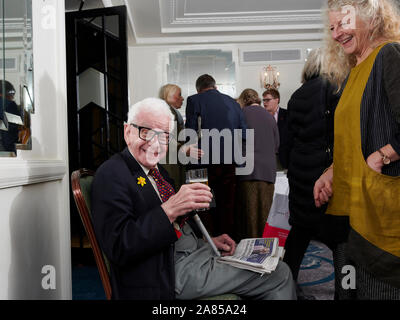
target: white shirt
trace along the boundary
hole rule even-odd
[[[274,115],[275,120],[277,123],[278,119],[278,115],[280,107],[278,105],[278,107]]]

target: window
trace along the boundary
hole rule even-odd
[[[232,58],[232,51],[212,50],[183,50],[178,52],[169,54],[169,62],[167,65],[167,82],[178,85],[182,90],[182,94],[185,98],[196,93],[195,83],[198,77],[203,74],[209,74],[216,80],[216,84],[219,91],[228,95],[234,98],[236,97],[236,87],[235,64]],[[180,110],[180,111],[184,118],[185,104]]]

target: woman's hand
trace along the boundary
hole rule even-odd
[[[333,170],[333,167],[330,167],[329,169],[325,171],[315,183],[313,192],[314,194],[314,199],[316,207],[320,207],[324,204],[327,203],[332,195]]]
[[[382,172],[382,167],[386,164],[383,162],[383,158],[387,159],[389,163],[391,163],[400,159],[400,155],[395,151],[391,145],[392,144],[387,144],[378,150],[374,152],[369,155],[366,161],[367,165],[372,169],[377,172],[380,173]]]
[[[367,165],[373,170],[379,173],[381,173],[383,165],[383,162],[382,157],[378,151],[375,151],[369,155],[366,161]]]
[[[230,238],[227,234],[223,234],[219,236],[212,238],[212,239],[214,243],[217,248],[218,249],[222,251],[222,256],[226,256],[235,254],[234,253],[236,248],[236,244],[234,240]]]

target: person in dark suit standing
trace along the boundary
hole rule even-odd
[[[273,273],[260,277],[257,273],[216,262],[211,246],[199,237],[192,218],[184,219],[183,215],[197,209],[208,208],[212,197],[209,187],[200,183],[184,184],[176,194],[172,180],[158,162],[166,153],[171,136],[173,118],[168,106],[162,99],[148,98],[137,103],[130,108],[127,122],[124,126],[124,136],[127,146],[121,153],[115,155],[101,165],[95,175],[92,187],[92,214],[94,229],[100,246],[110,263],[110,276],[113,299],[159,300],[184,299],[193,299],[227,293],[235,293],[243,297],[259,299],[296,299],[295,289],[290,270],[285,263],[280,262]],[[235,243],[226,233],[212,239],[216,247],[225,255],[232,255],[236,247]]]
[[[206,227],[211,234],[219,234],[224,230],[230,234],[234,234],[234,198],[236,186],[235,165],[233,154],[234,148],[233,144],[227,144],[225,139],[219,137],[215,137],[207,139],[205,136],[209,130],[219,133],[230,133],[232,138],[234,129],[239,129],[246,130],[246,125],[243,113],[239,105],[234,99],[227,95],[221,93],[217,90],[214,78],[207,74],[203,74],[196,81],[196,89],[198,93],[187,98],[186,115],[186,127],[198,131],[200,123],[204,141],[199,140],[199,147],[204,151],[204,155],[201,160],[201,164],[208,169],[209,185],[212,189],[215,195],[216,207],[210,209],[202,218]],[[212,139],[220,143],[220,148],[217,150],[213,149],[213,143]],[[230,152],[224,153],[225,148]],[[245,137],[244,132],[242,132],[242,137]]]
[[[279,131],[280,139],[280,144],[278,152],[278,169],[287,169],[288,165],[286,160],[279,155],[283,154],[287,154],[288,142],[288,133],[287,110],[279,107],[280,100],[280,95],[279,91],[273,88],[270,88],[263,92],[263,104],[266,109],[275,119],[277,123]]]

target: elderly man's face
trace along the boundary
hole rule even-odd
[[[152,140],[144,140],[139,137],[139,129],[129,124],[124,124],[124,137],[130,151],[137,161],[145,167],[148,168],[154,168],[160,160],[165,156],[168,148],[168,145],[160,143],[159,138],[156,134]],[[165,115],[156,116],[148,112],[140,112],[133,123],[137,126],[152,129],[158,132],[164,131],[165,132],[170,132],[169,125],[170,118]]]

